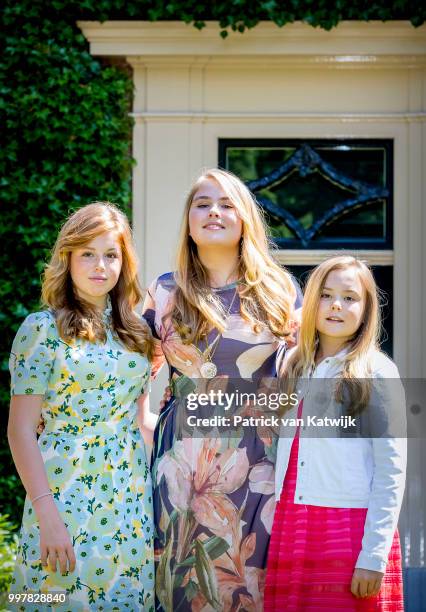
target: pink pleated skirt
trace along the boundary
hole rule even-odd
[[[395,534],[380,592],[376,597],[357,599],[351,594],[350,587],[355,564],[360,551],[367,509],[333,508],[297,504],[293,502],[296,483],[299,441],[297,435],[293,442],[281,499],[277,504],[271,536],[267,568],[264,608],[266,612],[284,611],[289,612],[301,611],[314,612],[324,611],[367,612],[400,612],[404,611],[400,544],[398,532]]]

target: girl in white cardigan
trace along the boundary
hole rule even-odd
[[[282,418],[286,420],[279,440],[276,471],[276,496],[278,501],[270,542],[265,595],[265,610],[312,611],[339,609],[356,612],[373,611],[403,611],[403,600],[400,546],[396,527],[404,490],[406,465],[405,396],[396,366],[378,347],[380,321],[377,289],[371,270],[360,260],[347,256],[339,256],[326,260],[313,271],[306,287],[298,346],[287,353],[280,374],[282,390],[289,394],[298,391],[299,407],[286,410]]]

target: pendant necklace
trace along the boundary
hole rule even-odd
[[[208,339],[208,335],[206,335],[206,348],[203,354],[205,361],[200,368],[200,372],[203,378],[212,379],[217,375],[217,367],[212,360],[220,341],[222,334],[220,331],[217,335],[211,344],[209,344]],[[237,294],[237,288],[236,288],[232,299],[229,307],[226,312],[225,321],[226,323],[229,316]]]

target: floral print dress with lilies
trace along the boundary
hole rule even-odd
[[[171,611],[229,610],[262,611],[267,554],[274,513],[274,470],[276,439],[271,433],[255,429],[239,438],[181,438],[178,433],[178,403],[173,397],[160,415],[154,438],[153,461],[156,579],[157,609]],[[236,283],[214,291],[222,304],[227,315],[227,327],[214,353],[218,376],[231,378],[274,377],[276,356],[280,343],[266,328],[256,335],[240,315]],[[144,314],[157,340],[157,349],[153,364],[154,376],[166,359],[169,366],[170,381],[174,386],[186,378],[201,378],[200,369],[204,361],[201,347],[183,344],[170,319],[175,285],[172,273],[160,277],[149,289]],[[211,343],[217,334],[214,329],[207,340]]]
[[[10,362],[12,381],[12,394],[43,395],[42,410],[45,428],[38,441],[49,483],[57,507],[70,535],[77,561],[75,571],[64,576],[42,566],[40,561],[39,526],[30,501],[26,499],[11,593],[49,593],[60,591],[67,593],[66,603],[55,605],[54,610],[74,612],[92,610],[101,611],[154,610],[154,580],[152,482],[143,444],[136,421],[137,401],[149,380],[150,366],[146,357],[125,348],[112,333],[108,311],[103,315],[108,337],[105,343],[93,343],[80,339],[67,343],[60,339],[53,314],[46,311],[29,315],[19,329],[13,344]],[[27,603],[21,608],[26,611],[51,609],[47,604]]]

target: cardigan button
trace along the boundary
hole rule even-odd
[[[301,461],[300,466],[302,466],[302,468],[305,464],[305,462],[303,461]]]
[[[303,498],[303,497],[301,494],[299,497],[299,500],[302,500]]]

